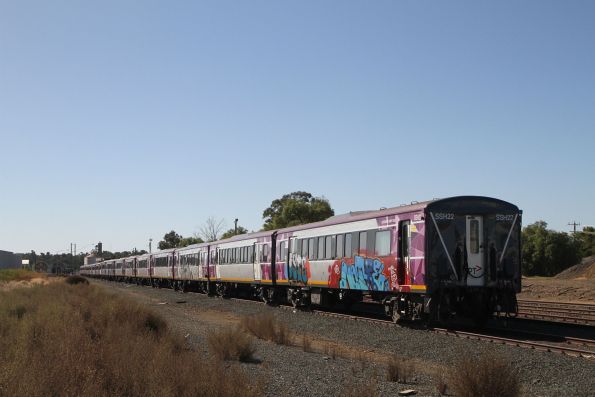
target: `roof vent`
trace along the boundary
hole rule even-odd
[[[411,205],[416,204],[420,203],[419,202],[414,200],[415,201],[411,201]]]

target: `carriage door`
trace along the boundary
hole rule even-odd
[[[476,216],[466,215],[466,236],[467,258],[468,273],[467,278],[467,286],[484,286],[485,280],[484,252],[483,229],[483,218],[480,216]]]
[[[254,280],[256,281],[260,281],[262,277],[261,261],[262,255],[263,246],[259,243],[255,243],[254,246],[254,255],[253,266]]]

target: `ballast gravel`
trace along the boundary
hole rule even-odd
[[[396,325],[387,325],[322,316],[311,313],[271,307],[249,301],[220,299],[196,293],[181,293],[171,290],[93,280],[93,282],[117,294],[130,298],[150,307],[167,321],[171,329],[185,337],[190,347],[208,353],[207,336],[223,327],[237,326],[241,317],[271,312],[279,322],[285,323],[293,334],[311,339],[316,352],[305,352],[301,347],[279,345],[255,338],[257,363],[241,364],[250,375],[264,383],[266,396],[340,396],[357,385],[375,388],[381,396],[392,396],[403,390],[414,389],[418,396],[438,396],[434,381],[437,373],[443,373],[462,356],[496,355],[510,361],[518,370],[522,383],[522,394],[528,396],[595,396],[595,359],[579,358],[474,340],[463,339]],[[393,355],[415,366],[406,383],[387,382],[385,360]]]

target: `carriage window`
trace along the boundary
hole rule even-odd
[[[409,256],[410,234],[409,230],[410,226],[410,220],[401,221],[399,231],[400,235],[399,236],[399,256],[402,261]]]
[[[352,234],[350,233],[348,234],[346,234],[345,237],[344,256],[348,258],[352,257]]]
[[[310,238],[308,241],[308,246],[309,258],[312,259],[316,259],[316,253],[314,247],[315,240],[314,238]]]
[[[325,241],[324,237],[319,237],[318,240],[318,253],[317,258],[320,259],[324,259],[325,257]]]
[[[361,255],[366,254],[367,249],[366,244],[367,246],[367,232],[360,232],[359,235],[359,254]]]
[[[268,244],[264,244],[263,247],[263,262],[268,262],[269,248]]]
[[[302,245],[301,256],[304,258],[308,257],[308,240],[306,239],[304,239],[300,241],[302,241]]]
[[[338,258],[342,258],[344,255],[343,247],[343,243],[344,235],[337,235],[336,238],[336,257]]]
[[[470,249],[472,254],[476,254],[479,253],[479,221],[477,220],[471,220],[470,223]]]
[[[380,231],[376,232],[375,247],[375,256],[386,256],[390,255],[390,236],[391,234],[389,229],[384,231]]]
[[[325,259],[332,259],[333,255],[332,254],[332,238],[331,236],[327,236],[325,239]]]
[[[280,244],[279,254],[280,258],[278,259],[282,262],[285,262],[286,260],[286,242],[284,241],[283,240]]]

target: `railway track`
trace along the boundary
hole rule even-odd
[[[591,304],[555,302],[549,301],[523,300],[518,300],[518,317],[528,319],[585,325],[591,326],[595,326],[595,305]]]
[[[484,333],[471,332],[460,330],[441,328],[428,328],[427,330],[434,333],[472,340],[479,340],[491,343],[520,347],[540,351],[557,353],[575,357],[581,357],[589,359],[595,359],[595,340],[578,338],[566,336],[562,337],[548,334],[520,331],[498,328],[489,329]],[[376,314],[364,313],[349,314],[323,309],[313,309],[309,311],[315,315],[383,325],[393,327],[398,325],[387,319],[378,318]],[[491,334],[497,332],[501,333],[505,332],[515,334],[515,338],[496,335]],[[281,305],[280,308],[286,310],[295,310],[291,305]],[[259,304],[265,304],[255,300],[247,300]],[[233,300],[248,301],[244,299],[232,298]],[[549,342],[542,342],[542,340],[548,340]]]

